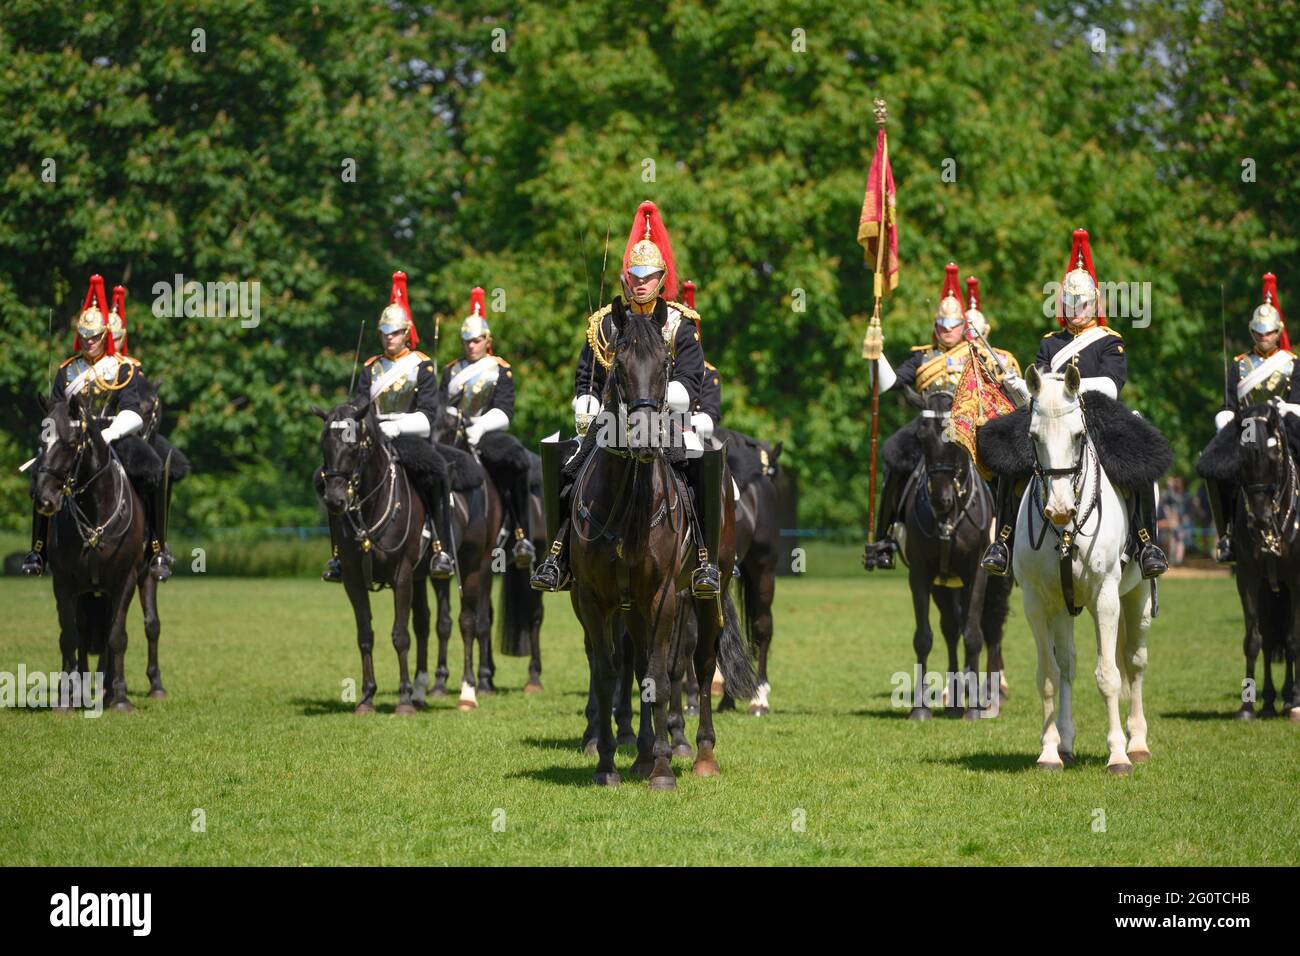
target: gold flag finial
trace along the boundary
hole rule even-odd
[[[884,127],[888,117],[887,105],[885,100],[881,98],[875,98],[873,101],[873,112],[877,126]]]

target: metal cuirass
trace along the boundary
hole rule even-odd
[[[497,362],[486,363],[464,381],[462,389],[458,395],[451,396],[450,400],[459,410],[462,416],[468,419],[481,414],[490,404],[500,373],[501,367]],[[449,382],[473,363],[463,357],[451,366],[448,380]]]
[[[415,363],[410,366],[405,375],[399,376],[374,398],[374,403],[377,411],[380,415],[409,413],[415,409],[417,385],[421,363]],[[371,367],[372,381],[376,381],[385,375],[398,360],[390,359],[386,356],[381,356]]]
[[[65,394],[72,398],[76,383],[85,375],[84,383],[76,393],[84,405],[95,418],[104,419],[112,417],[116,412],[118,388],[114,388],[120,375],[120,366],[125,364],[115,356],[102,356],[93,366],[85,357],[80,355],[62,369],[65,379]]]
[[[1262,404],[1275,397],[1286,400],[1290,387],[1291,378],[1294,371],[1294,360],[1284,363],[1261,383],[1255,386],[1242,402],[1243,405],[1251,405]],[[1244,380],[1256,368],[1268,360],[1253,351],[1239,357],[1237,361],[1239,381]]]

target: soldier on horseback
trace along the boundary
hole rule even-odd
[[[461,334],[464,356],[447,364],[442,372],[440,387],[446,402],[446,417],[456,437],[463,434],[470,447],[478,452],[485,469],[495,484],[507,511],[507,526],[513,529],[514,544],[512,553],[517,566],[527,570],[536,554],[527,529],[529,506],[529,457],[521,443],[506,431],[514,415],[515,386],[510,363],[494,353],[491,329],[485,315],[485,290],[477,286],[471,293],[471,313],[462,323]]]
[[[1229,367],[1223,408],[1215,416],[1216,432],[1233,421],[1240,408],[1274,402],[1284,414],[1300,415],[1300,376],[1295,374],[1296,356],[1292,353],[1278,298],[1275,274],[1268,273],[1263,276],[1262,302],[1253,313],[1248,327],[1255,346],[1251,351],[1237,355]],[[1208,499],[1218,535],[1215,558],[1219,563],[1232,563],[1235,559],[1231,536],[1231,520],[1236,491],[1235,483],[1206,479]]]
[[[1087,231],[1075,229],[1069,269],[1062,282],[1058,304],[1058,321],[1062,329],[1043,335],[1034,365],[1042,371],[1061,372],[1068,366],[1075,366],[1081,377],[1081,391],[1097,391],[1115,400],[1126,381],[1127,367],[1122,335],[1106,325],[1100,293],[1092,263]],[[991,574],[1006,575],[1010,569],[1014,519],[1020,500],[1016,481],[1011,476],[999,475],[997,485],[999,532],[987,549],[981,563]],[[1144,578],[1153,578],[1168,570],[1167,560],[1154,540],[1156,495],[1154,485],[1131,488],[1138,505],[1138,519],[1134,524],[1139,563]]]
[[[77,398],[102,425],[101,436],[107,444],[141,431],[146,426],[141,412],[143,378],[139,362],[120,353],[115,341],[114,325],[125,349],[125,329],[120,311],[110,313],[102,277],[93,275],[77,323],[74,347],[76,353],[61,364],[51,386],[50,405]],[[162,541],[161,532],[165,525],[166,496],[158,489],[140,487],[140,492],[145,501],[151,549],[148,571],[155,580],[166,580],[170,575],[170,555]],[[50,520],[33,508],[32,549],[22,563],[22,573],[38,577],[43,573]],[[139,454],[156,455],[145,445]]]
[[[1024,388],[1016,359],[1008,352],[985,345],[988,324],[978,307],[978,286],[973,277],[968,310],[963,309],[957,265],[949,263],[946,268],[945,281],[929,344],[913,346],[909,357],[895,370],[882,353],[879,366],[881,393],[894,388],[911,388],[923,397],[933,391],[955,391],[973,349],[989,372],[1011,393]],[[910,473],[892,467],[887,474],[877,521],[876,540],[864,548],[863,562],[866,570],[893,569],[897,544],[894,534],[900,495]],[[917,423],[915,419],[890,438],[889,443],[914,442]],[[978,337],[971,330],[979,329]]]
[[[656,206],[647,200],[639,206],[624,254],[622,277],[623,295],[588,317],[587,342],[576,365],[574,409],[576,431],[582,437],[599,412],[611,360],[615,330],[613,313],[624,314],[624,310],[653,315],[661,329],[670,357],[666,402],[672,413],[690,413],[700,399],[705,370],[696,311],[671,299],[677,294],[677,280],[669,237]],[[723,452],[708,446],[687,462],[684,471],[691,487],[697,531],[697,567],[692,574],[692,592],[698,598],[711,598],[719,595],[720,577],[717,561],[722,520],[721,483]],[[559,476],[562,443],[542,442],[543,470],[548,527],[559,527],[548,554],[535,573],[531,583],[538,590],[557,591],[567,586],[568,488],[560,489]],[[688,445],[698,437],[691,433],[685,440]]]
[[[383,351],[367,360],[358,377],[353,400],[361,405],[372,401],[380,422],[380,431],[390,439],[406,435],[429,440],[439,411],[439,392],[433,359],[417,349],[418,337],[407,293],[406,276],[402,271],[393,274],[390,303],[380,315],[377,325]],[[447,489],[442,481],[430,477],[412,474],[412,482],[417,488],[434,523],[434,539],[431,544],[431,577],[450,578],[455,568],[452,558],[442,547],[441,538],[447,534]],[[340,518],[330,515],[328,520],[331,543],[331,557],[322,576],[324,581],[342,583],[342,565],[339,558]]]

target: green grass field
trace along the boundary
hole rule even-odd
[[[385,637],[376,639],[380,713],[355,718],[340,697],[344,679],[360,677],[351,617],[342,590],[309,580],[178,579],[162,588],[162,664],[169,700],[145,700],[145,646],[138,608],[133,611],[127,665],[136,713],[91,720],[39,710],[0,712],[0,864],[1082,864],[1290,864],[1300,837],[1296,782],[1300,775],[1300,729],[1284,720],[1239,723],[1229,719],[1241,693],[1240,613],[1230,579],[1168,581],[1152,636],[1147,699],[1153,759],[1125,780],[1105,774],[1104,714],[1094,681],[1091,624],[1082,618],[1076,702],[1079,765],[1056,775],[1034,769],[1041,709],[1034,687],[1032,642],[1015,593],[1005,650],[1012,695],[999,720],[910,722],[890,705],[891,675],[912,667],[910,606],[902,573],[870,578],[853,570],[853,549],[823,548],[809,555],[810,576],[778,582],[771,717],[724,714],[718,720],[719,779],[695,779],[681,760],[676,793],[654,793],[628,776],[615,791],[590,784],[594,762],[578,752],[587,677],[580,637],[565,594],[549,599],[543,637],[545,694],[524,696],[526,661],[498,657],[499,694],[463,715],[450,697],[413,717],[394,716],[396,660]],[[55,611],[48,581],[0,580],[0,670],[58,669]],[[377,636],[391,625],[391,599],[385,592],[374,602]],[[195,833],[196,810],[202,810],[207,829]],[[630,748],[618,756],[621,771],[633,760]]]

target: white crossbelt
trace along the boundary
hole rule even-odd
[[[1050,368],[1052,372],[1057,372],[1076,355],[1087,347],[1108,334],[1102,326],[1094,326],[1076,337],[1053,356],[1050,361]]]
[[[486,355],[481,359],[468,365],[451,378],[448,384],[448,396],[453,399],[462,392],[466,384],[478,375],[487,371],[489,367],[496,364],[496,356]]]
[[[413,366],[418,365],[424,358],[416,352],[411,352],[396,361],[383,375],[371,382],[370,395],[372,400],[384,391],[395,381],[406,376]]]
[[[1240,380],[1237,389],[1237,397],[1239,402],[1244,401],[1251,391],[1287,363],[1292,361],[1292,355],[1284,350],[1279,350],[1254,369],[1244,378]]]

